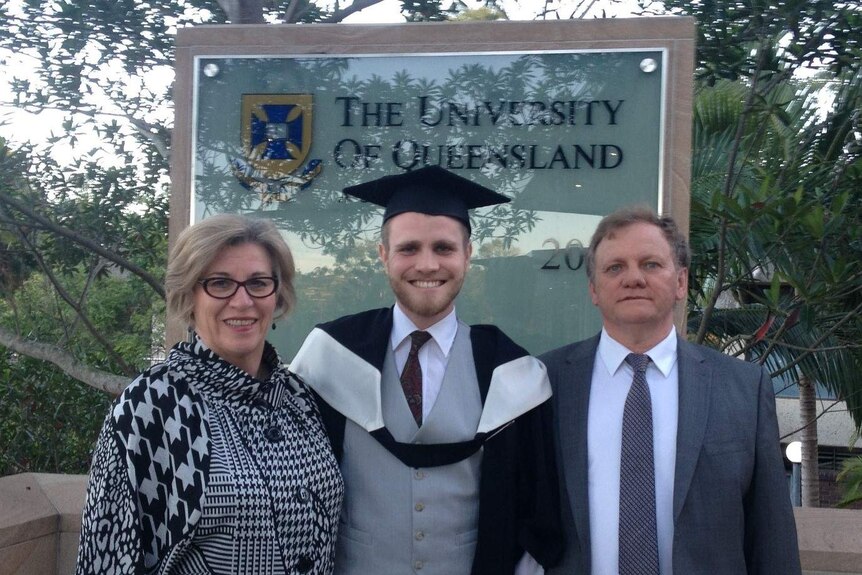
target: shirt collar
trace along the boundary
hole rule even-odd
[[[431,334],[432,338],[438,345],[446,358],[449,354],[457,331],[457,317],[453,306],[453,310],[441,320],[424,330]],[[390,338],[390,345],[394,351],[414,331],[419,330],[396,303],[393,310],[393,326]]]
[[[677,333],[672,327],[667,336],[655,346],[646,352],[652,362],[666,378],[669,374],[677,358]],[[633,352],[612,338],[603,327],[597,351],[598,355],[610,374],[614,375],[624,362],[628,354]]]

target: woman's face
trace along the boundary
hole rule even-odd
[[[228,299],[218,299],[208,295],[201,284],[195,286],[193,317],[196,332],[208,347],[221,357],[255,377],[260,365],[266,334],[271,325],[277,299],[276,293],[262,298],[251,297],[246,289],[241,287]],[[200,280],[223,278],[244,282],[253,278],[274,277],[271,258],[262,246],[250,242],[224,248],[207,268]]]

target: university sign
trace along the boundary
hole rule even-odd
[[[599,317],[589,302],[582,263],[583,247],[601,216],[625,204],[647,204],[687,222],[693,25],[691,19],[648,18],[627,21],[499,22],[381,26],[314,25],[304,26],[209,27],[181,30],[178,38],[177,115],[174,140],[172,237],[187,224],[220,212],[256,213],[276,221],[296,255],[299,302],[296,314],[277,333],[289,355],[315,323],[366,308],[391,304],[391,297],[374,256],[380,221],[377,208],[345,197],[340,191],[348,185],[428,165],[439,165],[511,197],[512,203],[478,211],[473,222],[474,266],[459,302],[459,314],[468,322],[495,322],[535,353],[596,331]]]

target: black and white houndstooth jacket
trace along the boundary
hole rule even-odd
[[[218,357],[198,339],[194,344],[180,343],[172,349],[166,361],[145,371],[121,394],[107,417],[95,449],[83,519],[76,574],[234,574],[331,573],[337,527],[344,486],[314,401],[303,384],[282,366],[274,349],[267,343],[263,360],[273,374],[263,382]]]

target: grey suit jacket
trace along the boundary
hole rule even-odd
[[[773,387],[769,376],[762,368],[678,338],[679,410],[673,508],[674,521],[673,570],[678,575],[797,575],[801,574],[795,526],[778,438]],[[553,388],[554,426],[566,542],[566,550],[562,565],[548,573],[567,574],[589,574],[591,565],[588,496],[587,411],[594,362],[599,336],[545,353],[539,358],[546,364]]]

